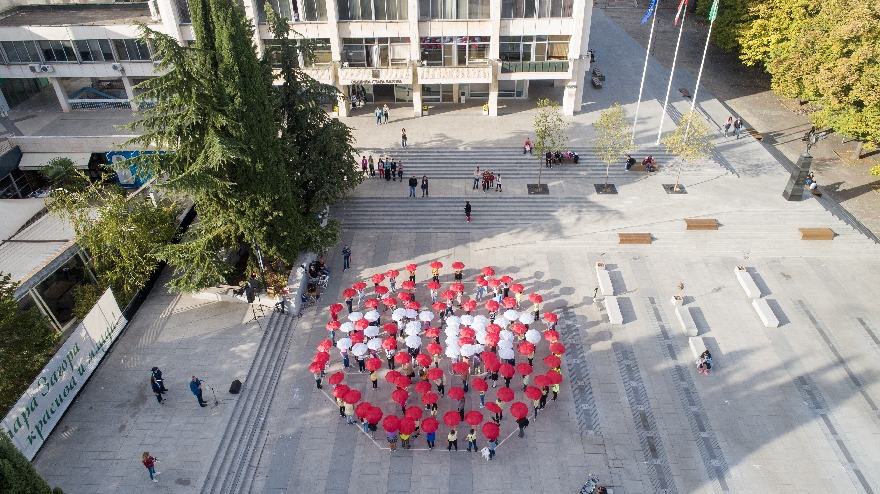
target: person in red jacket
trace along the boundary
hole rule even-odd
[[[144,452],[142,455],[142,462],[149,472],[150,478],[153,482],[158,482],[158,479],[153,477],[161,474],[161,472],[155,472],[155,462],[159,460],[151,456],[149,452]]]

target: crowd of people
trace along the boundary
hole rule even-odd
[[[398,179],[403,183],[403,165],[402,160],[398,161],[390,157],[380,158],[375,162],[373,156],[362,156],[361,165],[362,173],[367,177],[377,177],[377,168],[379,179],[383,178],[387,181],[397,181]]]

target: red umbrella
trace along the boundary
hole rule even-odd
[[[437,302],[433,303],[432,308],[438,312],[446,310],[447,305],[445,303],[441,302]]]
[[[561,364],[561,360],[558,356],[554,355],[547,355],[543,360],[546,365],[551,368],[558,368]]]
[[[511,330],[514,334],[519,335],[524,335],[527,331],[527,329],[524,324],[517,322],[518,323],[514,323],[511,327]]]
[[[398,352],[394,357],[395,362],[396,362],[402,365],[411,362],[411,357],[408,353],[402,352]]]
[[[485,422],[482,427],[482,432],[485,437],[489,440],[497,440],[500,434],[500,430],[498,426],[493,422]]]
[[[475,330],[472,330],[474,329],[467,327],[461,328],[460,335],[460,336],[468,338],[475,338],[476,334]]]
[[[366,360],[365,365],[367,370],[371,372],[376,371],[381,368],[382,364],[381,359],[377,358],[371,358]]]
[[[317,346],[317,350],[320,352],[326,352],[331,348],[333,347],[333,343],[331,340],[327,339],[320,342]]]
[[[399,372],[395,370],[392,370],[387,373],[386,373],[385,377],[386,381],[392,384],[394,383],[397,378],[401,376],[400,372]]]
[[[343,401],[348,404],[356,404],[361,398],[361,393],[356,390],[351,390],[343,396]]]
[[[412,297],[411,293],[405,292],[398,292],[397,296],[401,301],[405,303],[411,301]]]
[[[366,319],[360,319],[356,321],[355,320],[354,326],[356,330],[361,331],[365,330],[369,325],[370,323],[371,322]]]
[[[439,423],[434,417],[429,417],[422,421],[421,430],[427,433],[432,433],[437,431],[439,427]]]
[[[488,283],[484,277],[482,276],[477,276],[476,279],[477,283],[481,286],[485,286],[484,287],[488,285]]]
[[[329,306],[329,310],[331,314],[337,313],[335,314],[337,314],[343,310],[343,305],[339,303],[336,303]]]
[[[472,426],[476,426],[480,424],[483,420],[483,416],[481,412],[477,411],[470,411],[465,414],[465,422]]]
[[[450,398],[455,400],[459,400],[463,398],[465,394],[464,390],[460,387],[451,387],[447,393]]]
[[[476,307],[476,301],[471,299],[472,300],[467,300],[463,301],[461,305],[463,309],[467,312],[475,311]]]
[[[399,271],[392,269],[390,270],[389,270],[384,274],[389,278],[395,278],[399,276]]]
[[[402,289],[407,290],[411,290],[415,289],[415,285],[416,286],[414,282],[410,280],[404,280],[401,285]]]
[[[363,281],[357,281],[352,287],[353,289],[358,290],[363,290],[367,287],[367,283]]]
[[[396,416],[390,415],[385,417],[382,423],[383,428],[388,432],[394,432],[399,430],[400,424],[400,419]]]
[[[496,279],[492,278],[494,279],[488,279],[487,281],[488,285],[492,288],[497,288],[502,284],[500,280]]]
[[[455,362],[452,366],[452,368],[453,372],[457,374],[462,373],[468,372],[469,368],[469,366],[467,362]]]
[[[503,387],[498,389],[497,395],[499,399],[505,402],[511,402],[514,398],[514,394],[511,389],[507,387]]]
[[[396,306],[397,302],[396,298],[391,297],[387,297],[382,300],[383,304],[387,306]]]
[[[464,285],[460,283],[453,283],[450,287],[451,290],[455,292],[459,293],[464,291]]]
[[[371,280],[372,280],[374,284],[378,284],[382,282],[385,278],[384,274],[379,273],[375,273],[377,274],[372,275]]]
[[[426,393],[422,396],[421,401],[423,404],[428,405],[435,404],[438,400],[439,396],[435,393],[431,392],[427,392],[429,393]]]
[[[382,329],[390,334],[394,334],[397,333],[398,327],[396,323],[385,323],[382,327]]]
[[[355,415],[359,418],[365,419],[369,411],[373,406],[368,402],[360,402],[355,408]]]
[[[420,303],[416,301],[411,301],[406,303],[405,308],[408,309],[416,310],[418,311],[421,307]]]
[[[460,270],[464,269],[465,266],[464,263],[456,261],[452,263],[452,268],[455,270]]]
[[[368,422],[372,424],[378,424],[382,419],[383,415],[383,411],[378,407],[373,407],[368,411],[366,412],[365,417]]]
[[[470,345],[474,344],[473,338],[466,337],[462,337],[458,340],[458,344],[460,348],[466,345]]]
[[[515,370],[514,366],[508,363],[504,363],[500,365],[500,372],[503,377],[507,378],[511,378],[515,375]]]
[[[374,291],[377,295],[382,296],[386,295],[389,291],[389,288],[382,285],[376,287]]]
[[[498,361],[498,356],[494,353],[488,350],[483,350],[485,351],[481,352],[480,357],[483,361]]]
[[[440,332],[440,328],[436,327],[432,327],[425,330],[425,336],[429,338],[434,338],[438,337]]]
[[[372,308],[374,309],[378,307],[380,302],[377,298],[371,298],[364,301],[364,305],[367,307]]]
[[[394,384],[399,388],[404,389],[408,388],[411,384],[411,378],[405,375],[401,375],[394,380]]]
[[[529,355],[535,352],[535,346],[531,343],[526,341],[522,341],[518,346],[518,351],[523,355]]]
[[[488,385],[486,381],[482,378],[475,378],[472,383],[471,385],[475,390],[484,392],[488,390]]]
[[[392,400],[398,403],[402,404],[407,401],[409,397],[409,393],[402,389],[397,389],[391,393]]]
[[[546,374],[552,385],[553,384],[561,384],[562,380],[563,380],[562,377],[561,373],[555,370],[551,370],[546,373]]]
[[[501,363],[497,360],[493,360],[489,359],[489,360],[484,359],[484,364],[487,370],[491,372],[499,371]],[[493,336],[497,337],[497,335],[487,335],[487,343],[489,343],[489,336]]]
[[[502,305],[506,308],[510,309],[514,308],[517,304],[515,299],[511,297],[504,297],[502,300]]]
[[[542,397],[542,393],[541,389],[535,386],[528,386],[525,391],[525,395],[530,399],[534,400],[538,400]],[[536,384],[537,382],[537,377],[541,377],[536,375]]]
[[[537,386],[542,387],[546,387],[551,385],[550,379],[545,375],[538,375],[534,377],[534,382]]]
[[[519,419],[526,417],[528,414],[529,410],[528,406],[524,403],[519,401],[514,403],[510,405],[510,411],[514,418]]]
[[[487,333],[496,334],[500,333],[503,329],[500,325],[493,323],[486,327]]]
[[[352,343],[352,344],[363,343],[364,339],[364,338],[363,334],[359,333],[352,333],[349,337]]]
[[[415,386],[415,391],[422,394],[429,392],[432,388],[431,382],[427,381],[419,381]]]
[[[324,365],[318,362],[314,362],[309,365],[308,370],[312,373],[316,373],[321,372],[322,368],[323,369]]]
[[[521,293],[525,290],[522,284],[515,283],[510,286],[510,291],[516,293]]]
[[[458,425],[461,421],[461,417],[457,411],[450,411],[445,413],[443,417],[443,421],[447,426],[454,427]]]
[[[529,375],[533,373],[533,367],[530,365],[526,363],[519,363],[521,364],[517,364],[516,369],[520,374],[524,376]]]
[[[382,340],[382,348],[386,350],[396,349],[397,342],[396,338],[392,337],[389,337]],[[390,324],[395,327],[394,328],[396,331],[396,325]]]
[[[437,261],[434,261],[429,264],[429,266],[433,269],[439,269],[443,267],[443,265],[441,262]]]
[[[327,363],[328,362],[330,358],[329,353],[325,352],[317,352],[313,358],[313,362],[316,362],[322,364],[322,365]]]
[[[427,287],[432,290],[437,290],[441,287],[440,283],[433,281],[427,283]]]
[[[413,420],[418,420],[422,418],[423,414],[421,407],[415,406],[411,406],[406,409],[404,416]]]
[[[513,278],[508,275],[505,275],[500,278],[500,280],[501,282],[507,284],[507,283],[511,283],[513,280]]]
[[[419,365],[423,367],[427,367],[431,365],[432,359],[429,355],[423,353],[419,353],[416,357],[416,360]]]
[[[485,342],[490,346],[497,346],[500,340],[500,338],[499,334],[495,333],[490,333],[486,335]]]
[[[343,381],[344,379],[344,373],[342,372],[336,372],[329,377],[328,382],[332,385],[337,385]]]
[[[346,288],[348,289],[343,290],[343,296],[346,298],[350,298],[354,297],[357,293],[357,291],[351,288]]]
[[[427,374],[429,379],[431,380],[435,380],[439,379],[444,376],[443,375],[443,370],[439,368],[434,368],[429,370]]]
[[[492,276],[496,273],[495,272],[493,268],[487,266],[482,268],[481,271],[482,272],[484,276]]]
[[[531,293],[533,294],[529,294],[529,300],[536,304],[539,303],[543,302],[543,299],[541,295],[536,293]]]
[[[329,331],[336,331],[340,328],[342,323],[338,321],[331,321],[327,323],[326,328]]]
[[[406,270],[410,272],[413,272],[417,270],[417,265],[415,264],[409,264],[406,266]]]
[[[499,307],[499,303],[494,300],[488,300],[485,304],[485,308],[491,312],[495,312],[498,311]]]
[[[399,430],[401,434],[411,435],[415,430],[415,420],[411,418],[405,416],[400,419]]]
[[[490,402],[486,403],[486,408],[493,413],[498,414],[502,413],[502,409],[501,408],[497,403],[493,402]]]
[[[556,355],[561,355],[565,353],[566,349],[564,345],[562,344],[557,341],[550,344],[550,352]]]
[[[443,352],[442,351],[442,346],[436,343],[431,343],[427,345],[426,350],[433,355],[438,355]]]
[[[333,396],[336,398],[343,398],[350,390],[350,389],[347,385],[341,384],[334,388],[333,391]]]
[[[446,290],[441,293],[441,297],[447,300],[450,300],[456,297],[455,293],[451,290]]]
[[[548,330],[544,332],[544,339],[550,342],[554,342],[559,340],[559,334],[557,331],[553,330]]]
[[[546,312],[543,314],[543,318],[547,321],[551,323],[555,323],[558,322],[558,316],[555,314],[551,312]]]

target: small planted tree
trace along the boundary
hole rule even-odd
[[[38,473],[33,465],[13,444],[6,434],[0,434],[0,492],[15,494],[64,494],[59,487],[52,488]]]
[[[630,133],[630,126],[627,121],[625,112],[618,102],[602,112],[599,118],[593,125],[596,131],[597,136],[593,144],[594,153],[606,164],[606,172],[604,190],[608,191],[608,180],[610,165],[616,162],[631,149],[632,143]]]
[[[695,110],[684,114],[678,127],[672,132],[664,136],[662,140],[668,153],[678,156],[680,163],[675,185],[672,191],[679,192],[679,181],[683,162],[694,163],[710,155],[714,145],[710,139],[710,130],[701,117]]]
[[[542,170],[541,161],[546,152],[552,152],[563,149],[567,146],[568,139],[565,133],[568,127],[568,123],[564,121],[559,104],[558,102],[547,99],[542,99],[537,102],[538,109],[538,113],[535,115],[533,125],[536,137],[533,142],[533,145],[539,160],[539,167],[538,186],[541,187],[541,174]]]

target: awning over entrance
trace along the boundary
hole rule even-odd
[[[24,152],[18,168],[24,170],[39,170],[45,167],[49,161],[55,158],[64,157],[71,159],[74,163],[77,169],[87,169],[89,161],[91,157],[91,153],[34,153]]]

